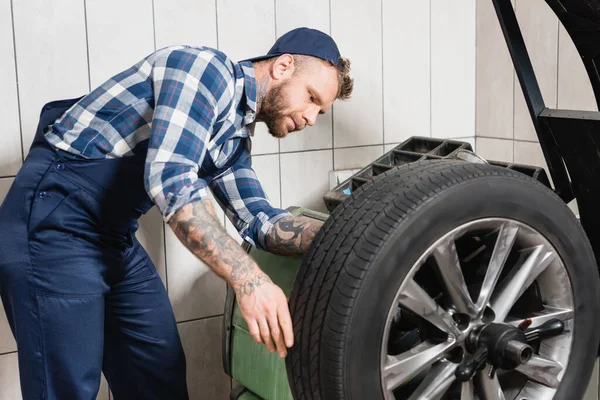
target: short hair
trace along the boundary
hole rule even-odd
[[[315,60],[336,68],[338,81],[338,92],[336,97],[337,99],[346,100],[350,99],[353,91],[353,87],[354,79],[350,76],[351,64],[349,59],[340,56],[338,60],[338,65],[335,65],[331,62],[310,56],[297,55],[293,55],[294,63],[296,67],[296,72],[301,71],[308,60]]]

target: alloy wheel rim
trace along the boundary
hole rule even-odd
[[[573,293],[567,271],[557,251],[542,234],[524,223],[506,218],[487,218],[469,222],[450,231],[434,243],[411,268],[397,292],[389,312],[383,335],[381,358],[381,383],[386,400],[395,400],[393,391],[405,385],[420,374],[426,374],[425,378],[412,394],[410,400],[420,398],[441,399],[456,380],[455,373],[458,363],[449,356],[461,348],[464,356],[468,353],[464,342],[473,329],[492,322],[517,326],[526,318],[531,318],[533,328],[553,318],[562,320],[566,327],[562,334],[542,341],[529,362],[507,372],[521,378],[523,383],[514,387],[501,385],[502,376],[506,377],[505,371],[501,371],[491,380],[488,375],[488,365],[471,380],[463,383],[460,388],[460,400],[497,400],[545,400],[553,397],[568,364],[573,333]],[[399,307],[404,312],[411,312],[446,334],[446,340],[424,341],[399,354],[388,355],[388,342],[393,319]],[[493,245],[484,249],[491,255],[477,297],[470,295],[463,271],[463,261],[459,260],[458,243],[474,232],[487,233],[488,237],[494,237]],[[434,259],[439,279],[446,294],[447,303],[443,307],[421,286],[416,278],[422,266]],[[544,309],[527,315],[511,315],[511,309],[534,280],[539,288]],[[468,323],[459,326],[457,315],[468,316]]]

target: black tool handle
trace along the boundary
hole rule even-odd
[[[529,329],[524,332],[527,342],[532,341],[538,339],[544,339],[556,336],[560,334],[564,331],[564,323],[557,319],[552,319],[539,326],[535,328]]]
[[[457,368],[455,374],[456,378],[463,383],[472,379],[476,372],[483,368],[487,360],[488,351],[486,346],[480,346],[470,358],[462,362]]]

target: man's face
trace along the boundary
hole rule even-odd
[[[291,72],[287,79],[275,79],[272,86],[267,92],[259,107],[260,120],[265,122],[271,135],[278,138],[283,138],[292,132],[304,129],[306,125],[315,125],[318,114],[327,112],[335,100],[338,88],[337,73],[335,68],[317,60],[312,60],[303,64],[299,71]],[[279,71],[275,70],[275,75]],[[281,73],[285,77],[285,72]]]

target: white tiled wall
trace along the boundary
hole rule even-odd
[[[528,110],[491,1],[477,1],[477,56],[476,138],[477,152],[484,157],[493,160],[526,164],[547,168]],[[516,14],[546,106],[553,108],[587,110],[598,111],[591,86],[580,57],[567,33],[544,0],[513,0]],[[598,361],[584,397],[584,400],[598,400]],[[576,212],[576,203],[571,201],[570,207]]]
[[[52,100],[80,96],[155,49],[177,44],[215,46],[236,60],[266,53],[277,37],[298,26],[308,26],[333,34],[343,55],[351,59],[355,86],[354,97],[346,103],[337,102],[331,112],[319,117],[316,125],[280,141],[271,137],[262,124],[258,124],[253,142],[253,165],[271,202],[278,207],[303,206],[324,211],[322,196],[329,188],[329,170],[362,167],[411,136],[438,136],[458,138],[475,143],[475,0],[464,1],[449,7],[445,1],[373,0],[136,0],[0,0],[0,118],[3,122],[0,151],[0,201],[27,153],[36,128],[41,105]],[[140,221],[138,237],[159,271],[172,302],[188,361],[188,374],[191,398],[226,399],[230,384],[222,369],[220,354],[220,330],[225,292],[225,283],[183,247],[154,209]],[[0,398],[18,399],[16,347],[4,314],[0,311]],[[239,242],[239,237],[221,211],[218,218]],[[104,380],[98,398],[108,400],[108,386]],[[452,20],[459,15],[462,22],[458,27]]]
[[[476,141],[478,153],[486,158],[547,167],[513,66],[491,1],[479,1],[477,5],[477,54]],[[591,110],[597,111],[597,107],[587,73],[571,39],[554,14],[543,0],[514,0],[513,5],[546,105],[552,108]]]

